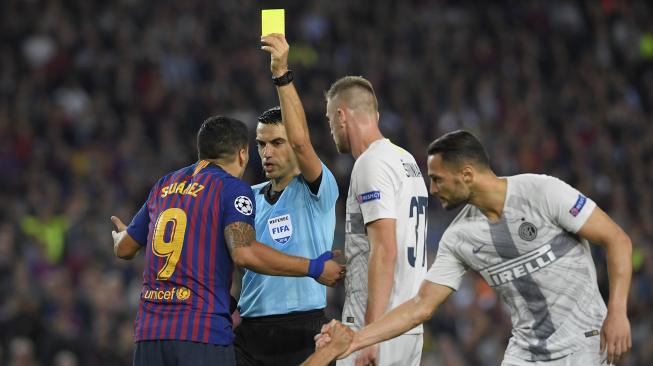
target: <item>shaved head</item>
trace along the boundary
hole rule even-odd
[[[354,110],[369,113],[377,113],[378,109],[378,104],[374,90],[370,82],[364,78],[359,76],[346,76],[333,83],[329,90],[325,93],[327,101],[332,101],[344,102],[350,108]]]

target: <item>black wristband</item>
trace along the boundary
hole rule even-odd
[[[288,84],[293,81],[294,77],[294,74],[292,70],[288,70],[286,73],[281,76],[275,78],[273,77],[272,79],[273,83],[277,86],[283,86]]]

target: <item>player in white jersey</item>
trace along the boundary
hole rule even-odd
[[[342,318],[344,324],[357,330],[381,317],[385,313],[414,296],[417,292],[426,272],[426,234],[428,194],[422,174],[412,155],[383,137],[378,127],[377,102],[372,85],[365,78],[347,76],[336,81],[327,93],[327,117],[339,152],[352,154],[356,160],[352,172],[346,205],[345,252],[348,274],[345,281],[346,295]],[[340,365],[366,364],[387,365],[418,365],[421,357],[422,345],[422,326],[410,329],[397,339],[367,348],[338,363]]]
[[[499,178],[491,171],[485,149],[474,136],[464,131],[455,131],[440,137],[429,146],[428,169],[431,182],[430,193],[438,197],[446,210],[466,205],[445,232],[441,240],[437,256],[423,283],[417,296],[354,335],[350,348],[342,357],[357,349],[391,338],[429,319],[438,306],[459,286],[462,276],[468,268],[479,272],[507,304],[511,312],[513,331],[502,365],[506,366],[529,365],[603,365],[616,362],[631,348],[630,326],[626,311],[632,269],[631,260],[632,246],[629,236],[591,200],[564,182],[549,176],[528,174]],[[607,252],[610,295],[607,309],[600,295],[588,241],[603,246]],[[330,337],[324,336],[318,343],[326,342]]]

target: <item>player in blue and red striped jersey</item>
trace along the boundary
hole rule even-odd
[[[124,259],[131,259],[141,248],[145,248],[145,267],[139,308],[135,323],[136,350],[133,365],[202,365],[206,364],[235,365],[229,293],[234,263],[260,273],[288,276],[310,276],[326,285],[332,285],[344,275],[344,267],[331,260],[332,252],[326,252],[314,260],[286,255],[256,241],[254,226],[255,206],[251,186],[240,180],[249,159],[246,127],[241,121],[219,116],[209,118],[202,124],[197,137],[199,162],[164,176],[151,189],[148,198],[127,228],[117,217],[111,217],[118,230],[113,232],[115,255]]]

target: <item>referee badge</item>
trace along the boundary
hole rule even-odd
[[[268,227],[269,233],[273,240],[279,244],[284,245],[288,243],[292,236],[293,232],[293,227],[291,218],[289,214],[285,214],[268,219]]]

